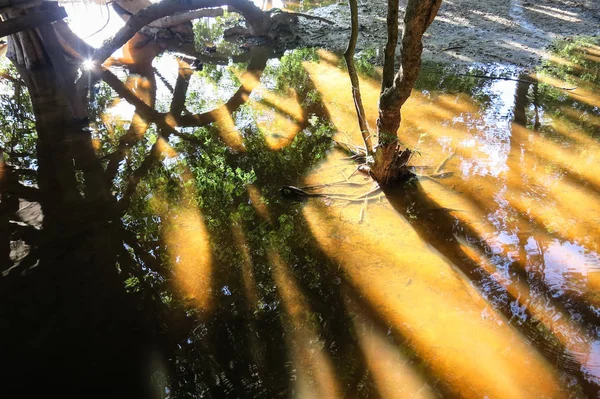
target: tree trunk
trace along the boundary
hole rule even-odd
[[[118,236],[118,219],[115,215],[116,203],[105,181],[102,165],[95,153],[90,134],[74,123],[67,92],[57,82],[55,67],[45,54],[41,40],[31,30],[11,37],[12,59],[29,91],[36,122],[39,200],[43,217],[43,224],[33,245],[37,248],[29,254],[31,268],[22,268],[23,275],[15,271],[0,277],[0,351],[8,368],[1,378],[3,390],[7,397],[34,397],[48,391],[62,392],[68,396],[89,395],[89,387],[96,387],[93,396],[110,396],[117,392],[128,397],[152,397],[150,390],[150,335],[146,330],[144,317],[137,304],[126,292],[117,264],[117,252],[121,245]],[[0,210],[0,229],[5,222],[3,212],[9,204],[3,192]],[[0,261],[6,259],[6,248],[0,248]],[[6,241],[6,237],[0,237],[0,245]],[[75,75],[67,73],[72,82]],[[31,71],[27,65],[35,65]]]
[[[390,57],[394,56],[395,41],[397,37],[397,25],[388,30],[388,43],[386,49],[383,75],[384,79],[379,102],[379,114],[377,122],[377,129],[379,141],[378,146],[375,152],[374,163],[371,169],[371,173],[381,186],[386,186],[412,175],[407,168],[407,164],[411,157],[412,152],[408,149],[402,149],[397,135],[401,120],[401,108],[410,95],[420,69],[423,46],[422,41],[423,34],[433,21],[441,4],[442,0],[409,0],[405,11],[403,32],[401,48],[401,66],[390,84],[390,78],[393,74],[394,62]],[[397,14],[398,0],[389,0],[388,13],[392,16],[387,19],[392,25]]]

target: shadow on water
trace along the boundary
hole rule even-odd
[[[67,93],[56,84],[53,68],[9,70],[11,79],[2,89],[20,99],[15,103],[4,95],[0,168],[0,321],[3,394],[22,396],[54,390],[66,395],[148,397],[405,397],[412,394],[428,397],[510,392],[512,369],[484,370],[493,387],[480,387],[479,376],[453,352],[470,348],[460,337],[443,337],[447,331],[469,334],[456,325],[446,331],[443,324],[449,318],[512,338],[492,342],[507,345],[490,355],[501,365],[510,357],[503,352],[531,346],[551,365],[543,373],[558,377],[560,388],[596,395],[598,383],[588,374],[585,353],[572,343],[580,338],[587,345],[594,340],[598,316],[577,292],[565,290],[558,296],[545,278],[523,261],[529,246],[525,232],[518,239],[520,259],[510,263],[511,282],[507,283],[494,271],[500,257],[484,235],[416,182],[372,202],[384,217],[360,225],[343,219],[357,208],[330,200],[292,203],[278,195],[281,185],[311,183],[310,177],[332,178],[325,165],[348,165],[330,145],[336,131],[345,131],[339,121],[339,64],[334,57],[313,49],[296,50],[281,57],[261,48],[231,58],[216,56],[214,61],[188,47],[175,58],[152,44],[142,54],[136,37],[119,65],[128,71],[112,68],[91,90],[90,127],[73,122]],[[440,287],[440,297],[423,298],[408,291],[418,285],[417,274],[431,265],[419,262],[420,255],[441,268],[451,264],[459,287],[464,276],[478,291],[475,305],[454,303],[454,288]],[[518,83],[507,167],[517,170],[531,118],[541,119],[534,131],[567,136],[568,131],[545,131],[543,112],[525,101],[531,85]],[[387,224],[405,222],[424,244],[414,254],[408,247],[417,241],[396,241],[418,267],[398,260],[396,250],[374,240],[379,252],[368,250],[368,233],[380,240]],[[468,78],[457,83],[471,88],[481,109],[495,101],[490,81]],[[479,306],[488,302],[507,322],[502,328],[480,320]],[[462,196],[478,214],[487,214],[491,205],[467,190]],[[559,116],[592,131],[595,125],[566,110]],[[434,109],[440,114],[461,111],[457,100]],[[553,96],[551,89],[535,87],[537,97]],[[567,109],[572,107],[563,97],[556,98]],[[449,87],[452,73],[441,73]],[[525,339],[507,334],[515,328]],[[565,180],[583,181],[563,173]],[[478,342],[472,348],[485,353]]]
[[[576,376],[580,385],[591,395],[596,395],[598,389],[597,385],[589,382],[582,370],[582,366],[574,354],[570,353],[559,340],[554,337],[552,330],[530,312],[527,306],[535,294],[523,290],[516,294],[505,287],[491,271],[487,271],[480,266],[483,259],[474,259],[465,248],[465,242],[470,247],[474,247],[485,256],[491,257],[493,252],[475,230],[463,224],[453,214],[454,210],[445,209],[423,191],[419,182],[416,181],[401,188],[386,190],[386,196],[396,211],[407,219],[412,221],[411,225],[422,239],[438,251],[465,275],[480,291],[491,300],[494,307],[510,320],[515,319],[515,308],[525,312],[525,320],[518,323],[518,330],[522,332],[527,340],[554,364],[560,365],[560,369]],[[528,279],[526,274],[515,267],[520,279]],[[560,309],[560,304],[556,303],[550,306]],[[583,330],[590,330],[589,326]]]

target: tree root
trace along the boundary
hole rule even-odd
[[[308,192],[300,188],[293,186],[284,186],[280,189],[280,193],[285,197],[292,200],[303,201],[309,198],[324,198],[352,202],[361,202],[379,198],[379,196],[369,197],[374,193],[383,191],[380,187],[377,187],[364,194],[357,196],[346,196],[330,193],[314,193]]]

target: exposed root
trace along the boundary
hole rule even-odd
[[[294,186],[284,186],[280,189],[281,195],[292,200],[303,201],[312,197],[319,198],[317,197],[350,202],[359,202],[368,201],[379,198],[379,195],[371,196],[376,193],[380,193],[382,190],[379,186],[373,189],[364,194],[356,196],[344,196],[343,194],[325,193],[319,193],[309,192]]]
[[[410,149],[401,149],[397,141],[384,145],[378,146],[375,152],[375,159],[370,172],[371,176],[383,187],[389,186],[396,182],[410,179],[414,174],[409,170],[408,165],[413,153]]]

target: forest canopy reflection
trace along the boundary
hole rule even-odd
[[[351,201],[376,187],[333,142],[361,141],[345,66],[337,55],[322,49],[299,49],[282,54],[263,46],[240,52],[229,60],[202,58],[202,68],[185,54],[165,52],[153,43],[133,45],[139,36],[90,89],[89,127],[73,121],[69,102],[51,67],[30,71],[7,64],[0,88],[0,265],[0,322],[5,390],[84,392],[98,386],[93,395],[143,397],[403,397],[410,396],[568,397],[597,394],[600,383],[599,316],[600,297],[598,138],[600,134],[598,42],[592,40],[560,45],[555,58],[531,75],[503,66],[466,70],[464,77],[452,66],[425,64],[413,95],[403,109],[403,144],[422,153],[411,162],[422,177],[403,187]],[[359,68],[367,122],[376,125],[380,69]],[[323,197],[293,203],[279,194],[282,185],[296,186]],[[450,173],[439,179],[426,174],[442,162]],[[476,77],[493,72],[507,81]]]

